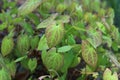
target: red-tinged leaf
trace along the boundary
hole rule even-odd
[[[23,5],[19,7],[18,11],[18,15],[25,15],[30,13],[36,9],[42,2],[42,0],[26,0],[26,1]]]
[[[85,62],[89,65],[93,67],[96,67],[97,61],[98,59],[97,54],[94,48],[90,45],[88,41],[84,40],[82,42],[82,56]]]
[[[47,41],[47,43],[50,48],[55,46],[60,43],[64,35],[64,27],[62,23],[57,24],[56,22],[52,24],[46,28],[45,34]]]

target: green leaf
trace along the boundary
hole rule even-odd
[[[56,20],[58,23],[68,23],[70,20],[70,16],[68,15],[62,15],[57,17],[59,18]]]
[[[49,17],[40,23],[37,27],[37,29],[44,28],[48,27],[49,26],[55,22],[54,20],[57,16],[59,14],[55,13],[57,14],[53,14]]]
[[[64,60],[63,56],[60,54],[53,51],[55,50],[51,51],[51,49],[49,53],[49,50],[46,54],[45,52],[41,54],[43,55],[42,60],[44,64],[48,70],[52,69],[57,71],[58,70],[63,66]]]
[[[49,49],[48,44],[47,46],[47,41],[45,35],[43,35],[40,40],[38,46],[37,50],[44,50]]]
[[[88,40],[93,47],[96,48],[101,45],[102,41],[102,33],[101,32],[96,30],[92,28],[90,28],[87,30],[88,36]]]
[[[97,54],[94,48],[90,45],[88,41],[84,40],[82,42],[82,56],[86,63],[93,67],[96,67],[98,58]]]
[[[72,49],[73,46],[65,46],[58,48],[58,52],[66,52]]]
[[[107,43],[107,46],[110,47],[112,46],[112,37],[111,39],[110,35],[104,36],[103,34],[102,39],[103,37],[103,43]]]
[[[27,56],[23,56],[18,58],[14,61],[16,63],[21,61],[27,58]]]
[[[47,40],[47,43],[50,48],[55,46],[60,43],[64,35],[64,25],[61,23],[57,24],[59,23],[54,23],[52,24],[48,27],[47,27],[45,31],[45,35]]]
[[[34,71],[37,66],[37,59],[35,58],[33,59],[29,59],[28,64],[28,66],[32,73],[33,70]]]
[[[102,33],[106,34],[106,28],[102,23],[98,22],[96,22],[97,25],[99,30],[103,32]]]
[[[30,42],[31,48],[33,49],[37,48],[39,42],[39,38],[38,35],[36,36],[32,36]]]
[[[5,23],[0,24],[0,31],[5,30],[3,29],[7,28],[7,22],[3,22]]]
[[[16,66],[14,62],[10,62],[6,64],[7,67],[11,75],[14,77],[16,72]]]
[[[0,80],[12,80],[10,75],[3,67],[0,71]]]
[[[26,2],[22,5],[19,7],[18,11],[18,15],[26,15],[30,13],[36,9],[42,2],[42,0],[26,0]]]
[[[10,54],[13,49],[14,45],[14,41],[12,37],[6,36],[5,36],[2,41],[1,48],[2,55],[5,56],[9,54]]]
[[[71,65],[71,67],[75,67],[80,63],[81,59],[80,57],[75,56]]]
[[[18,36],[17,41],[17,48],[21,54],[25,54],[28,50],[30,47],[30,40],[28,39],[30,39],[28,35],[26,34],[22,34]]]
[[[64,64],[62,68],[61,69],[62,72],[67,72],[68,68],[70,67],[72,63],[74,58],[74,54],[70,52],[68,53],[64,53]]]
[[[103,80],[118,80],[118,77],[117,72],[115,72],[112,74],[111,70],[107,68],[104,72],[103,75]]]
[[[26,22],[21,22],[23,23],[20,23],[22,27],[23,27],[25,31],[31,35],[33,35],[34,31],[31,24],[30,24]]]

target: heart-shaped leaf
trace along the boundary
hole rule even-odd
[[[107,68],[104,72],[103,76],[103,80],[118,80],[118,77],[117,72],[115,72],[112,74],[111,70]]]
[[[61,54],[57,53],[53,50],[51,51],[51,50],[47,52],[48,53],[44,52],[42,54],[42,60],[44,64],[48,70],[51,69],[55,70],[59,70],[62,66],[64,62],[63,57]]]
[[[56,23],[56,22],[52,24],[46,28],[45,34],[47,41],[47,43],[50,48],[55,46],[60,43],[60,42],[62,39],[64,35],[64,27],[62,23]]]
[[[95,67],[97,63],[97,59],[98,61],[97,57],[98,58],[97,55],[97,54],[94,48],[90,45],[88,41],[84,40],[82,42],[82,56],[86,63],[93,67]]]

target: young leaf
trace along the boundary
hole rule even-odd
[[[56,24],[58,23],[54,23],[52,24],[46,28],[45,32],[46,40],[47,38],[47,43],[50,48],[55,46],[60,43],[64,35],[64,25],[62,23]]]
[[[37,29],[44,28],[48,27],[49,26],[56,21],[53,20],[57,17],[58,14],[56,13],[57,14],[52,14],[51,16],[40,23],[37,27]]]
[[[38,44],[38,46],[37,50],[45,50],[49,48],[47,44],[47,41],[45,35],[43,35],[40,40]]]
[[[68,15],[62,15],[58,17],[57,22],[60,23],[68,23],[70,20],[70,16]]]
[[[37,65],[37,59],[35,57],[34,59],[30,59],[28,62],[28,66],[32,73],[33,69],[34,71]]]
[[[12,80],[10,75],[3,67],[0,71],[0,80]]]
[[[96,67],[97,61],[98,60],[97,57],[98,59],[97,54],[94,48],[90,45],[88,41],[84,40],[82,42],[82,56],[86,63],[93,67]]]
[[[16,72],[16,66],[14,62],[10,62],[6,64],[8,69],[9,70],[11,75],[14,77]]]
[[[26,15],[30,13],[36,9],[42,2],[42,0],[26,0],[26,1],[23,5],[19,7],[18,11],[18,15]]]
[[[0,31],[5,30],[3,29],[7,28],[7,22],[3,22],[5,23],[0,24]]]
[[[118,80],[118,77],[117,72],[115,72],[112,74],[111,70],[107,68],[104,72],[103,76],[103,80]]]
[[[38,36],[33,36],[32,38],[31,36],[30,45],[33,50],[34,49],[38,46],[39,38]]]
[[[94,30],[93,28],[89,28],[87,31],[89,39],[88,37],[88,40],[93,47],[96,48],[100,45],[101,45],[102,41],[102,35],[101,31]]]

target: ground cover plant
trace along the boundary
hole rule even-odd
[[[120,58],[120,37],[118,28],[114,24],[114,10],[107,6],[107,2],[104,0],[1,0],[0,3],[0,80],[119,80]]]

